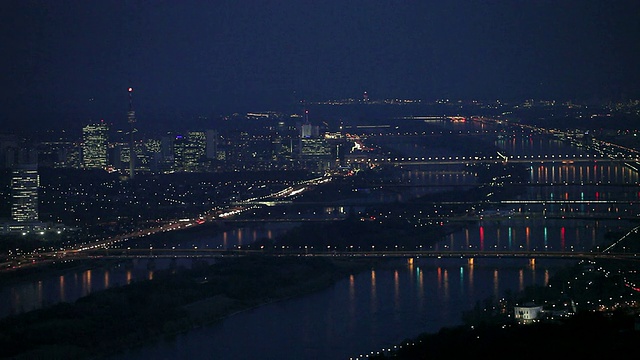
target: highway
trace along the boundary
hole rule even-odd
[[[330,182],[332,178],[328,176],[321,176],[304,181],[268,195],[257,198],[252,198],[242,201],[220,206],[194,218],[188,218],[176,219],[162,222],[158,221],[159,225],[134,231],[126,234],[120,234],[106,238],[74,245],[54,251],[42,251],[8,257],[0,263],[0,272],[48,264],[62,259],[67,260],[71,258],[78,259],[83,258],[85,253],[112,248],[131,239],[198,226],[210,221],[229,221],[235,216],[249,210],[255,209],[265,205],[255,203],[261,201],[265,202],[272,201],[290,201],[286,199],[294,198],[318,185]]]

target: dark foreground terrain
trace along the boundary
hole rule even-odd
[[[373,355],[369,359],[401,359],[408,360],[433,359],[443,356],[459,358],[463,356],[488,357],[495,359],[538,359],[561,356],[573,359],[603,359],[618,355],[628,357],[637,352],[637,348],[640,343],[640,333],[633,318],[625,315],[611,317],[599,312],[582,312],[563,322],[520,325],[515,324],[491,325],[474,327],[464,326],[443,329],[434,334],[425,334],[403,343],[397,350]]]
[[[151,280],[138,282],[93,293],[72,303],[62,303],[46,308],[5,318],[0,320],[0,358],[27,359],[81,359],[94,358],[141,345],[147,342],[172,336],[190,329],[217,321],[227,315],[266,303],[314,292],[331,285],[338,279],[371,266],[367,261],[333,260],[321,258],[293,257],[236,257],[224,258],[212,265],[204,264],[187,269],[168,270],[161,272]]]

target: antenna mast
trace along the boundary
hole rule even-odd
[[[129,167],[129,178],[133,180],[134,176],[135,160],[136,156],[134,140],[135,124],[136,120],[135,116],[135,112],[133,109],[133,105],[132,94],[133,90],[130,86],[128,89],[129,97],[129,102],[128,121],[130,125],[130,147],[129,154],[130,158]]]

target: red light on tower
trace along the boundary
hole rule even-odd
[[[132,87],[129,87],[128,90],[128,92],[132,92],[133,91]]]

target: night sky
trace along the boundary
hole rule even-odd
[[[374,98],[517,100],[529,98],[583,101],[601,101],[640,98],[640,1],[408,1],[336,1],[332,0],[232,1],[131,1],[3,0],[0,6],[1,90],[0,121],[5,129],[31,124],[77,126],[98,119],[125,124],[128,107],[127,87],[134,87],[134,104],[140,121],[153,122],[188,121],[199,114],[210,117],[237,112],[287,109],[304,98],[308,101],[360,97],[365,90]]]

